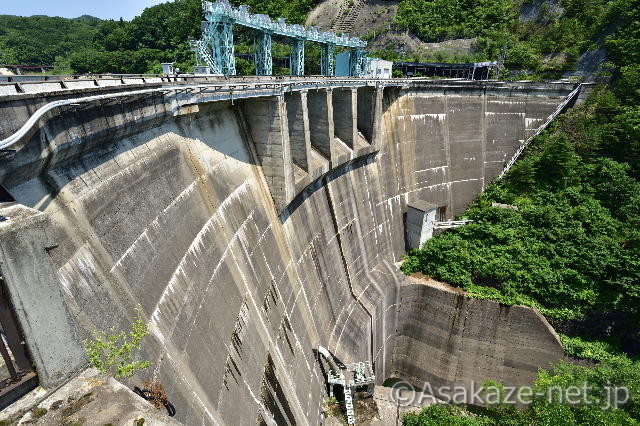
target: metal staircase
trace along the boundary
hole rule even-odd
[[[197,56],[197,64],[203,63],[210,67],[210,68],[215,75],[221,73],[220,68],[210,50],[207,46],[204,40],[189,40],[190,46],[192,50],[196,52]]]
[[[580,92],[583,83],[579,83],[576,87],[546,120],[531,136],[527,138],[525,142],[521,145],[512,157],[507,163],[500,174],[496,179],[502,179],[515,163],[519,157],[532,140],[534,138],[538,135],[561,113],[567,108],[569,104]]]
[[[348,33],[352,31],[354,27],[360,12],[365,2],[364,0],[344,0],[333,24],[331,30],[335,32],[339,32]]]

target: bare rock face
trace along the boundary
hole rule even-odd
[[[520,9],[520,14],[519,18],[521,22],[536,21],[547,21],[554,16],[558,16],[562,14],[563,9],[559,0],[530,0],[523,2],[523,3]]]
[[[438,43],[425,43],[409,32],[393,30],[393,24],[397,11],[399,1],[391,0],[360,0],[352,2],[348,0],[324,0],[308,16],[306,25],[316,25],[325,30],[329,30],[348,33],[352,35],[364,38],[369,41],[368,49],[373,51],[380,50],[389,50],[409,55],[418,55],[437,58],[436,54],[440,53],[448,56],[455,55],[462,55],[472,53],[476,43],[476,39],[463,39],[449,40]]]

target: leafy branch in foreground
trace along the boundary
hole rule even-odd
[[[116,333],[114,329],[111,329],[111,333],[100,331],[93,331],[93,339],[84,341],[86,355],[90,363],[101,372],[116,377],[132,377],[137,371],[146,369],[150,366],[150,362],[146,361],[132,360],[134,352],[141,349],[141,340],[149,334],[148,326],[142,313],[141,307],[136,308],[137,313],[135,321],[131,325],[131,330],[127,332],[123,331]]]

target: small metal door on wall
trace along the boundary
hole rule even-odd
[[[437,212],[437,221],[446,221],[446,218],[447,206],[439,206]]]
[[[0,274],[0,400],[0,410],[18,399],[37,385],[37,377],[28,356],[25,343],[5,285],[4,277]]]

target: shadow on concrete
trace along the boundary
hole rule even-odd
[[[209,139],[205,137],[211,129],[224,128],[225,122],[236,119],[229,108],[230,102],[220,102],[213,105],[202,105],[199,110],[191,114],[174,116],[170,105],[155,97],[132,98],[122,102],[108,103],[95,103],[82,108],[69,108],[46,120],[19,150],[9,158],[0,159],[0,164],[11,170],[2,179],[2,183],[11,197],[11,188],[34,178],[38,178],[49,195],[36,207],[43,211],[58,195],[64,186],[48,175],[50,169],[60,169],[70,182],[83,173],[111,160],[123,153],[145,144],[159,137],[170,137],[173,132],[179,137],[197,140],[223,155],[248,164],[257,164],[247,147],[241,124],[236,122],[229,129],[238,128],[237,136],[232,130],[227,137]],[[230,113],[222,114],[223,109]]]
[[[378,151],[374,151],[346,162],[330,170],[323,175],[319,177],[310,184],[297,195],[293,199],[283,210],[280,215],[280,219],[281,223],[286,222],[291,215],[308,199],[318,190],[324,187],[334,180],[350,172],[355,169],[372,164]]]

